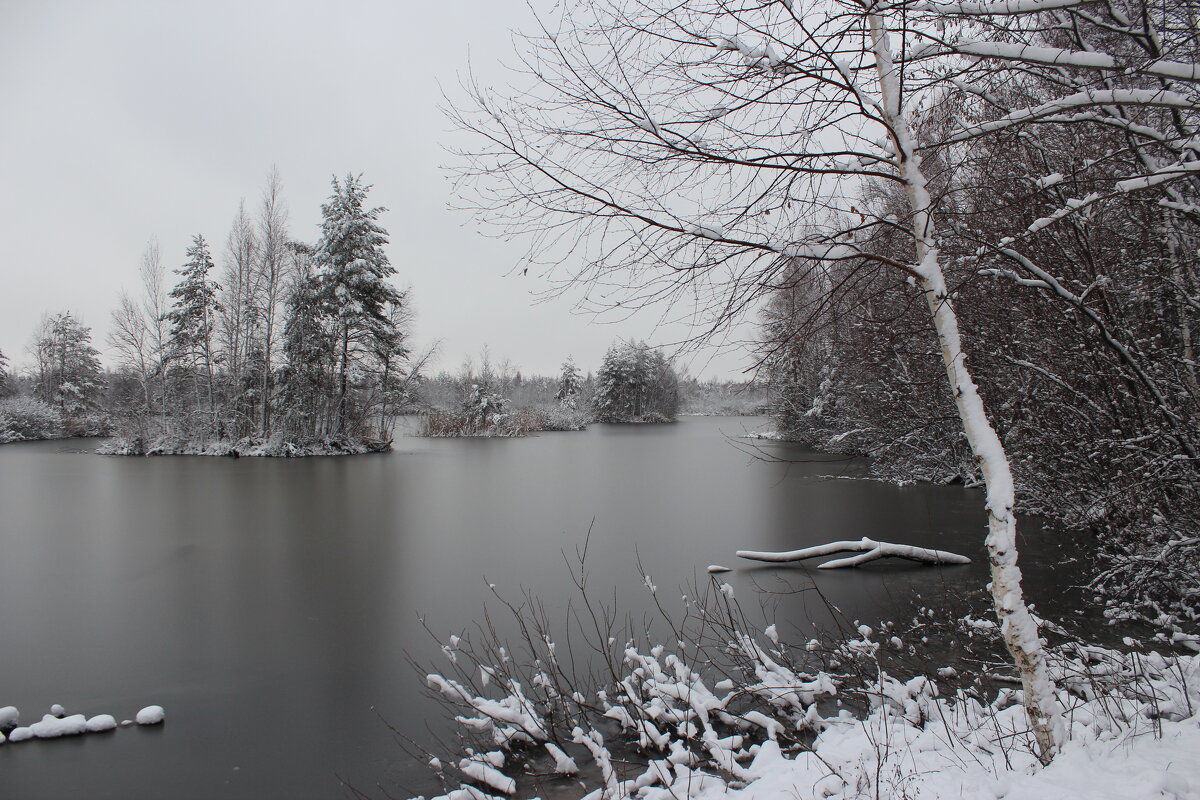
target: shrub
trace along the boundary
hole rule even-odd
[[[27,397],[13,397],[0,400],[0,443],[19,441],[56,438],[63,435],[63,422],[57,409],[42,401]]]

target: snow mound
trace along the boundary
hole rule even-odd
[[[19,723],[19,712],[17,708],[12,706],[0,707],[0,731],[5,731],[16,727]]]
[[[115,729],[117,725],[115,718],[111,715],[107,714],[102,714],[93,717],[87,720],[86,727],[87,732],[101,732]]]
[[[78,714],[60,718],[48,713],[41,721],[30,725],[29,729],[36,738],[57,738],[63,736],[85,734],[87,721],[83,714]]]
[[[165,713],[163,707],[156,705],[152,705],[142,709],[137,713],[135,718],[138,725],[152,725],[162,723],[165,718]]]

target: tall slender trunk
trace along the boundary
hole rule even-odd
[[[264,359],[261,389],[261,415],[260,434],[265,438],[270,434],[270,395],[271,387],[272,365],[273,323],[275,300],[275,290],[272,285],[268,291],[264,346]]]
[[[1004,642],[1018,670],[1024,692],[1024,703],[1043,764],[1049,763],[1059,750],[1063,736],[1061,712],[1049,676],[1037,628],[1023,598],[1016,540],[1015,491],[1009,460],[1000,439],[986,415],[984,406],[965,360],[956,315],[946,285],[934,233],[933,206],[903,106],[898,76],[890,51],[889,37],[880,13],[868,13],[868,17],[880,88],[883,115],[888,125],[910,207],[917,262],[914,271],[927,300],[963,431],[981,469],[986,492],[989,531],[986,542],[989,555],[991,579],[990,587]]]
[[[348,384],[348,378],[347,373],[348,365],[349,327],[347,324],[343,329],[341,358],[339,380],[339,391],[336,412],[336,432],[340,435],[345,435],[345,406]]]

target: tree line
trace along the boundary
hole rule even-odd
[[[322,205],[321,237],[311,245],[291,238],[280,176],[272,169],[255,215],[241,203],[225,241],[223,268],[218,272],[210,243],[199,233],[187,249],[173,286],[168,286],[166,260],[153,240],[142,257],[139,294],[121,293],[108,336],[118,369],[109,381],[105,378],[89,331],[68,312],[46,317],[32,343],[32,398],[52,408],[66,424],[65,433],[106,433],[108,424],[81,425],[80,420],[104,420],[122,434],[117,453],[188,452],[235,444],[282,447],[327,442],[383,445],[391,439],[396,416],[406,408],[420,359],[412,360],[408,343],[411,315],[409,296],[390,282],[395,273],[384,251],[388,233],[377,221],[384,209],[367,205],[368,185],[355,175],[333,179],[330,199]],[[17,426],[34,410],[29,404],[1,415]],[[0,386],[15,394],[16,382],[7,376],[7,360],[0,353]],[[15,432],[8,438],[43,438]]]

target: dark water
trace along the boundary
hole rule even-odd
[[[602,426],[517,440],[399,440],[394,454],[301,460],[102,457],[79,452],[85,441],[0,446],[0,705],[17,705],[26,724],[59,702],[71,713],[111,713],[122,720],[151,702],[167,708],[165,726],[0,746],[0,798],[336,798],[350,796],[340,780],[377,796],[429,790],[382,720],[418,740],[442,729],[405,654],[434,662],[435,647],[417,620],[420,613],[441,634],[464,630],[476,620],[488,594],[485,578],[511,594],[530,587],[555,608],[564,604],[571,585],[561,551],[574,551],[592,526],[588,565],[593,585],[617,594],[624,607],[637,613],[650,607],[634,563],[638,556],[663,593],[685,585],[714,563],[737,567],[727,578],[745,605],[767,596],[799,630],[826,612],[813,593],[774,595],[815,578],[828,602],[865,621],[907,615],[912,602],[951,603],[983,593],[982,499],[978,491],[821,478],[862,475],[861,465],[827,461],[784,444],[763,445],[774,456],[811,461],[786,465],[757,458],[731,438],[764,422],[737,418],[692,418],[671,426]],[[944,569],[892,565],[825,573],[735,564],[736,548],[784,549],[864,536],[953,549],[978,559],[974,566]],[[1053,614],[1068,606],[1066,586],[1081,579],[1070,546],[1025,524],[1028,594]]]

